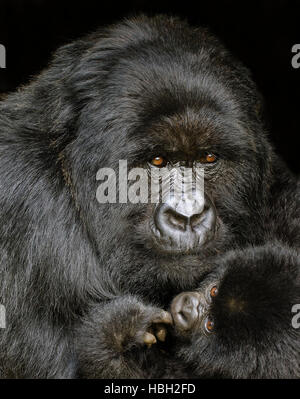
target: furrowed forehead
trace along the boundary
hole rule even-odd
[[[223,154],[227,157],[233,158],[234,154],[242,153],[244,149],[249,147],[250,136],[238,122],[213,108],[204,106],[199,109],[192,109],[188,107],[182,112],[167,115],[161,114],[157,119],[142,126],[132,132],[129,137],[130,142],[135,143],[136,151],[141,156],[146,153],[157,154],[173,154],[179,157],[186,158],[196,158],[200,150],[208,150],[215,151],[219,154]]]
[[[129,121],[135,121],[127,132],[127,138],[131,145],[130,152],[135,148],[137,152],[161,151],[175,153],[181,152],[192,155],[198,148],[217,149],[221,151],[237,151],[242,147],[249,144],[246,131],[239,122],[242,118],[242,111],[232,91],[219,79],[212,73],[205,71],[192,72],[188,63],[174,64],[166,63],[163,56],[155,58],[155,62],[149,63],[147,57],[141,60],[140,56],[122,60],[110,76],[112,81],[121,83],[113,94],[115,104],[113,113],[118,113],[118,119],[123,118]]]

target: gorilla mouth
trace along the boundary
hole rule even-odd
[[[182,232],[178,232],[175,234],[169,235],[165,235],[157,228],[153,222],[150,225],[150,229],[152,234],[152,238],[155,248],[163,252],[186,255],[195,254],[199,253],[206,245],[214,239],[215,235],[217,229],[212,229],[202,226],[201,233],[188,229],[188,231]]]

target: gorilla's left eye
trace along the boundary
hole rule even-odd
[[[217,161],[217,156],[214,154],[210,152],[208,152],[204,154],[199,158],[199,162],[204,163],[213,163]]]
[[[151,164],[154,166],[158,167],[162,167],[166,165],[167,163],[167,161],[162,156],[158,156],[156,157],[151,160]]]
[[[209,318],[207,318],[204,323],[205,330],[209,333],[213,332],[214,328],[214,324],[213,320],[212,320]]]

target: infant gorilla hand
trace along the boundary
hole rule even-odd
[[[217,296],[218,290],[216,283],[211,283],[202,291],[183,292],[174,298],[171,305],[171,312],[174,322],[174,327],[181,335],[185,335],[195,331],[208,335],[212,333],[214,328],[214,323],[210,313],[210,308],[213,298]]]

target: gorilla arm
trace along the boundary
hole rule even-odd
[[[82,319],[77,331],[76,349],[78,362],[78,377],[87,378],[149,378],[151,374],[164,369],[161,364],[163,360],[158,348],[156,348],[158,341],[164,341],[166,336],[166,326],[172,325],[172,317],[168,312],[151,306],[147,306],[134,297],[130,296],[125,296],[110,301],[102,305],[98,304],[91,307],[87,315]]]

